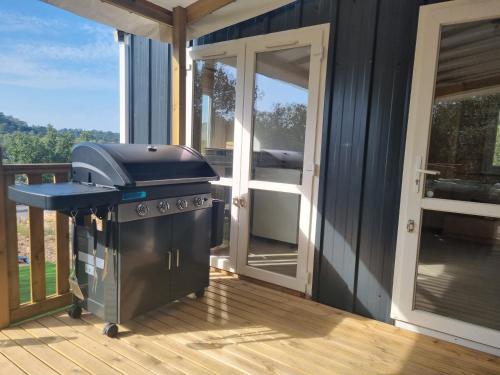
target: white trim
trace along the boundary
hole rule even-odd
[[[419,168],[418,160],[427,160],[428,144],[429,137],[441,31],[442,26],[500,17],[500,2],[496,0],[459,0],[455,1],[420,7],[420,12],[415,57],[405,153],[399,221],[391,312],[391,318],[458,337],[500,349],[500,332],[487,328],[463,322],[427,312],[413,309],[413,304],[421,215],[423,209],[498,217],[500,216],[498,205],[479,203],[422,198],[421,188],[415,185],[416,168]],[[411,219],[416,223],[416,230],[410,233],[406,229],[406,222]]]
[[[467,347],[476,350],[491,354],[493,355],[500,356],[500,349],[487,345],[482,344],[474,341],[468,340],[441,332],[405,322],[397,320],[395,322],[395,326],[404,329],[421,334],[436,338],[441,340],[446,341]]]
[[[130,131],[129,117],[130,91],[130,78],[129,80],[130,68],[129,64],[130,58],[130,35],[124,33],[123,40],[118,42],[119,44],[119,115],[120,143],[129,143],[130,139],[129,131]]]
[[[312,294],[312,273],[313,273],[319,178],[315,173],[319,168],[326,72],[326,61],[330,24],[315,26],[201,46],[192,47],[189,51],[189,63],[196,59],[237,56],[238,74],[236,97],[236,104],[245,102],[245,108],[236,108],[233,164],[238,160],[242,168],[241,175],[233,175],[233,179],[222,179],[214,184],[233,187],[233,198],[244,197],[248,202],[248,190],[253,189],[283,192],[302,195],[301,206],[299,248],[305,249],[300,256],[298,270],[299,278],[293,278],[246,266],[246,255],[240,250],[234,255],[231,248],[231,262],[212,260],[227,270],[244,274],[307,293]],[[255,53],[259,51],[279,50],[285,48],[305,46],[311,45],[311,58],[309,84],[308,109],[303,178],[302,185],[297,185],[251,180],[242,177],[249,175],[251,137],[249,133],[252,124],[244,119],[251,119],[253,104],[244,97],[252,97],[254,68],[247,69],[252,66]],[[248,237],[248,210],[232,207],[231,242],[236,249],[246,248],[241,237]],[[188,123],[190,129],[192,125],[192,91],[187,98]],[[188,75],[190,81],[188,91],[192,86],[192,68]],[[233,229],[238,227],[247,229],[233,234]],[[233,174],[237,174],[241,167],[234,165]],[[191,142],[191,129],[187,133]],[[243,71],[244,81],[239,79]],[[243,156],[241,150],[248,150]]]

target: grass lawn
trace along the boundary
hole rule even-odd
[[[20,298],[21,303],[29,302],[31,300],[30,279],[30,265],[19,265],[19,276]],[[47,261],[45,265],[46,287],[46,294],[47,296],[55,294],[56,286],[56,264],[48,262]]]

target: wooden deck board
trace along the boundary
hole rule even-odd
[[[100,333],[105,322],[86,312],[79,321],[71,319],[62,312],[0,331],[0,373],[19,374],[64,374],[68,373],[97,374],[270,374],[290,375],[317,374],[440,374],[453,375],[457,374],[488,375],[500,374],[500,358],[404,330],[385,324],[338,310],[253,283],[212,272],[212,280],[204,298],[198,299],[185,298],[144,315],[122,325],[118,339],[110,339]]]

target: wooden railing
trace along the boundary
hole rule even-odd
[[[16,204],[8,199],[7,194],[8,186],[15,184],[16,176],[23,175],[29,184],[41,183],[44,176],[50,176],[54,182],[63,182],[69,180],[70,164],[34,164],[26,165],[2,163],[2,155],[0,149],[0,328],[8,326],[12,323],[62,307],[71,303],[72,298],[69,288],[68,280],[70,268],[69,237],[69,224],[67,215],[56,213],[55,228],[56,287],[54,295],[46,296],[45,262],[44,213],[42,209],[28,208],[29,230],[29,249],[31,296],[30,301],[21,303],[20,296],[19,276],[17,211]]]

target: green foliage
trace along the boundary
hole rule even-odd
[[[30,265],[19,265],[19,278],[20,300],[21,303],[25,303],[31,301],[30,272]],[[46,262],[45,265],[46,289],[46,295],[49,296],[55,294],[56,290],[56,266],[54,263]]]
[[[119,139],[119,135],[117,133],[92,130],[68,129],[56,130],[53,126],[49,125],[44,127],[40,126],[29,126],[23,121],[7,116],[0,112],[0,145],[4,148],[5,152],[4,158],[10,163],[61,163],[70,161],[71,149],[77,143],[88,141],[102,143],[117,143]]]

